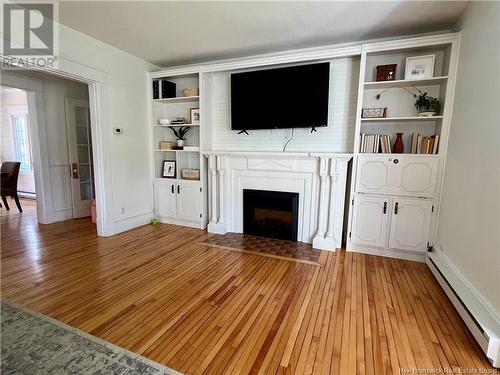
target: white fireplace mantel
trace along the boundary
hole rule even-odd
[[[243,189],[295,192],[299,194],[298,241],[312,243],[315,248],[333,250],[341,247],[347,170],[347,164],[353,154],[320,153],[228,151],[202,151],[208,160],[208,175],[209,217],[208,232],[221,234],[229,232],[243,233]]]

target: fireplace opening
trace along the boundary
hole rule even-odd
[[[243,189],[243,228],[244,234],[254,235],[286,240],[297,241],[298,217],[298,202],[299,194],[297,193],[245,189]]]

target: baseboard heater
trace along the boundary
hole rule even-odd
[[[484,302],[477,296],[478,294],[464,279],[463,275],[449,262],[448,258],[440,254],[441,250],[435,249],[431,252],[427,253],[426,262],[429,268],[443,289],[481,348],[491,362],[494,367],[500,368],[500,326],[498,319],[488,306],[484,306]],[[465,301],[465,300],[469,300],[469,307]]]

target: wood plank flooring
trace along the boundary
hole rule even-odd
[[[211,236],[204,231],[167,225],[146,226],[109,238],[98,238],[89,218],[48,225],[36,225],[35,211],[1,216],[1,297],[40,312],[185,373],[198,374],[400,374],[411,368],[448,370],[492,368],[425,264],[344,252],[321,252],[318,262],[320,266],[200,244]]]

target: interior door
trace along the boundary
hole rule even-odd
[[[73,218],[87,217],[91,215],[90,207],[92,199],[95,197],[91,134],[89,101],[87,101],[70,98],[66,98],[66,120],[68,140],[68,148],[71,174],[71,178],[73,209]]]
[[[190,182],[185,182],[179,181],[177,185],[177,208],[178,217],[181,218],[195,220],[200,220],[200,207],[200,185]]]
[[[390,235],[389,242],[389,247],[406,250],[419,251],[426,251],[429,238],[430,225],[432,212],[432,201],[420,199],[406,199],[396,198],[393,203]]]
[[[356,244],[380,247],[385,247],[387,242],[388,220],[390,213],[390,198],[380,197],[364,196],[356,195],[354,199],[353,217],[351,229],[351,243]]]

